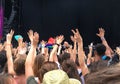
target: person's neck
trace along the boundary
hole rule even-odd
[[[99,61],[100,59],[101,61],[101,57],[97,55],[95,57],[95,62]]]
[[[25,75],[23,74],[21,75],[15,75],[15,77],[25,77]]]

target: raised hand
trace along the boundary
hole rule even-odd
[[[83,41],[82,37],[79,32],[77,28],[76,30],[72,30],[73,33],[75,37],[76,41],[78,44],[78,54],[79,64],[81,65],[82,75],[84,76],[88,73],[88,69],[86,64],[85,63],[85,54],[83,50]]]
[[[97,36],[101,38],[104,37],[105,33],[105,30],[103,28],[99,28],[99,33],[96,34]]]
[[[39,41],[39,34],[37,32],[33,32],[33,30],[29,30],[28,35],[32,45],[37,46],[37,44]]]
[[[36,32],[35,32],[33,37],[33,41],[30,43],[33,44],[34,46],[38,46],[37,45],[39,41],[39,34]]]
[[[33,70],[32,66],[33,67],[34,62],[36,55],[36,51],[37,45],[39,41],[39,34],[36,32],[32,33],[34,32],[31,30],[29,30],[28,35],[31,42],[31,47],[27,56],[25,64],[25,71],[26,79],[31,76],[34,76]]]
[[[82,42],[82,38],[78,30],[78,29],[74,30],[70,30],[72,31],[74,35],[74,39],[78,42]]]
[[[64,37],[65,36],[61,35],[57,37],[56,38],[56,44],[59,44],[60,45],[64,39]]]
[[[28,33],[27,33],[31,42],[33,41],[33,30],[29,30]]]
[[[117,46],[115,51],[120,57],[120,48],[118,47]]]
[[[39,43],[41,43],[42,47],[45,47],[45,45],[47,42],[43,40]]]
[[[106,40],[104,36],[105,36],[105,30],[103,28],[99,28],[99,33],[95,34],[99,37],[100,37],[101,40],[103,45],[105,45],[106,49],[106,53],[105,51],[106,56],[112,57],[113,51],[110,46],[109,46],[107,41]]]
[[[89,51],[92,51],[93,47],[93,43],[92,42],[89,46],[88,44]]]
[[[6,44],[5,42],[6,52],[7,59],[8,69],[8,73],[14,75],[15,74],[14,69],[13,61],[12,57],[11,44],[12,39],[14,32],[15,31],[11,30],[10,33],[9,32],[6,36]]]
[[[69,48],[70,46],[70,44],[66,41],[64,41],[63,45],[65,48]]]
[[[72,42],[76,42],[76,38],[75,40],[76,37],[74,36],[70,36],[70,37],[72,41]]]
[[[7,36],[6,34],[6,39],[7,43],[11,43],[14,32],[12,29],[9,34],[8,32]]]
[[[50,54],[49,61],[53,61],[57,62],[58,60],[56,55],[58,47],[62,42],[64,40],[64,36],[62,35],[58,36],[57,36],[55,40],[56,40],[56,44],[58,45],[54,45],[53,49]]]

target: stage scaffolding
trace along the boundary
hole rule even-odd
[[[20,8],[19,3],[20,0],[0,0],[0,23],[1,21],[0,26],[0,42],[2,42],[3,43],[6,39],[5,40],[6,36],[6,35],[11,29],[16,30],[19,26],[20,22],[19,21],[20,17],[18,16],[20,16],[19,11]]]

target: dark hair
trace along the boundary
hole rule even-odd
[[[99,56],[101,56],[105,55],[106,47],[102,44],[98,44],[95,46],[95,50]]]
[[[0,51],[0,74],[2,72],[5,65],[7,61],[6,52],[7,51],[4,50]]]
[[[84,84],[119,84],[120,82],[120,65],[114,65],[116,66],[108,67],[107,67],[98,71],[99,72],[91,73],[85,76],[85,81],[86,83]]]
[[[39,77],[39,73],[38,75],[39,71],[39,70],[44,63],[45,61],[44,55],[42,54],[40,54],[36,56],[34,63],[33,69],[35,77]]]
[[[6,63],[3,69],[3,72],[1,73],[8,73],[8,64]]]
[[[107,67],[108,63],[109,62],[104,60],[100,60],[96,62],[92,62],[89,66],[89,69],[90,73],[93,73],[98,71]]]
[[[25,73],[25,67],[26,55],[22,55],[20,53],[16,59],[15,58],[14,64],[14,68],[16,75],[24,75]]]
[[[44,63],[41,67],[39,71],[39,78],[41,82],[42,82],[44,74],[49,71],[58,69],[58,65],[54,62],[50,62],[48,61]]]
[[[119,55],[118,54],[114,54],[112,58],[113,59],[109,61],[109,64],[112,65],[119,63]]]
[[[80,80],[80,79],[77,69],[77,65],[73,62],[75,61],[69,59],[64,61],[63,60],[62,67],[63,71],[64,71],[68,74],[69,78],[74,78]]]
[[[64,52],[64,53],[60,55],[59,60],[59,61],[61,65],[63,61],[69,59],[70,59],[70,53]]]
[[[0,75],[0,84],[13,84],[14,79],[13,79],[12,75],[6,74],[2,74],[4,75]],[[11,80],[12,78],[12,82]]]

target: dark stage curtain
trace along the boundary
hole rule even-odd
[[[15,28],[16,30],[16,32],[21,33],[25,36],[25,40],[28,40],[26,32],[30,29],[32,29],[35,31],[39,32],[40,36],[40,39],[47,40],[49,37],[54,36],[61,34],[64,34],[66,39],[64,40],[70,41],[69,38],[70,40],[69,36],[72,34],[70,30],[74,28],[79,28],[80,31],[82,36],[83,36],[84,44],[86,46],[91,42],[97,43],[102,41],[96,36],[99,27],[103,27],[106,31],[106,33],[105,37],[106,37],[108,42],[111,46],[116,45],[120,45],[119,41],[120,35],[120,0],[17,0],[15,1],[19,1],[20,10],[18,16],[19,14],[20,27]]]
[[[4,0],[0,0],[0,40],[2,38],[3,30],[3,25],[4,13]]]

